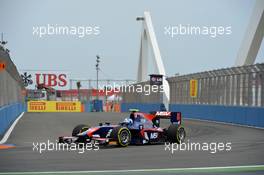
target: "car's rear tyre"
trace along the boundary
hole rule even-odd
[[[128,146],[130,144],[131,138],[131,133],[127,127],[115,127],[117,128],[113,128],[113,129],[110,136],[112,138],[116,141],[119,146],[124,147]]]
[[[186,133],[184,127],[178,125],[172,124],[171,124],[168,129],[167,131],[168,141],[172,143],[179,143],[179,144],[183,142],[184,142],[185,136],[186,138]]]
[[[72,132],[72,136],[76,137],[78,134],[83,132],[89,129],[89,126],[83,124],[79,124],[81,125],[78,125],[74,128]]]

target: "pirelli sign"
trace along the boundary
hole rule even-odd
[[[28,112],[82,112],[81,102],[63,101],[29,101],[28,104]]]

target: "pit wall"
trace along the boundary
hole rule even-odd
[[[196,105],[188,104],[170,104],[169,109],[171,111],[180,111],[184,117],[189,118],[206,120],[222,122],[231,123],[249,126],[259,127],[264,128],[264,108],[262,107],[251,107],[231,106],[209,105],[200,105],[194,104]]]
[[[23,103],[15,103],[13,104],[12,104],[0,107],[0,140],[4,135],[5,133],[8,129],[21,113],[25,111],[26,105]]]

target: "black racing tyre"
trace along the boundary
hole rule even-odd
[[[121,126],[123,127],[119,127],[113,128],[113,129],[110,136],[112,138],[116,141],[119,146],[124,147],[128,146],[130,144],[131,138],[131,133],[127,127],[125,127]]]
[[[72,132],[72,136],[76,137],[77,135],[78,134],[85,131],[89,129],[89,126],[83,124],[79,124],[81,125],[78,125],[74,128]]]
[[[167,131],[168,141],[172,143],[176,143],[180,144],[180,143],[184,142],[185,136],[186,138],[186,133],[184,127],[178,125],[172,124],[171,124],[168,129]]]

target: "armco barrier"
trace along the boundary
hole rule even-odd
[[[162,110],[164,105],[160,103],[152,103],[154,104],[146,103],[122,103],[121,106],[121,112],[128,112],[130,108],[131,109],[138,109],[143,112],[157,111],[161,111]]]
[[[244,107],[232,106],[210,105],[200,105],[194,104],[196,105],[180,104],[170,104],[170,108],[169,106],[170,111],[178,111],[182,112],[183,116],[186,117],[190,118],[208,120],[224,122],[250,126],[260,127],[264,127],[264,108],[262,107]]]
[[[8,105],[1,107],[0,108],[0,139],[1,139],[7,130],[11,125],[16,118],[23,112],[25,111],[25,105],[21,103],[16,103],[14,104]]]

